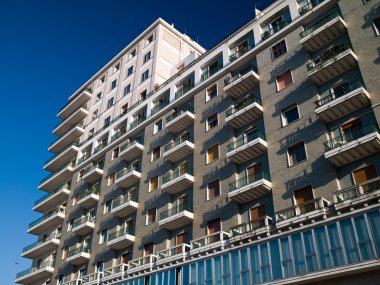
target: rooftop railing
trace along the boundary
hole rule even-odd
[[[227,151],[229,152],[234,150],[256,139],[260,138],[264,140],[266,140],[266,137],[264,133],[260,131],[257,131],[244,136],[244,137],[239,139],[234,142],[227,145]]]
[[[236,104],[226,111],[226,118],[232,115],[250,105],[254,103],[259,103],[257,104],[262,105],[261,99],[259,97],[251,95],[249,95],[247,99]]]
[[[248,185],[255,182],[256,181],[263,179],[270,181],[270,174],[267,172],[263,171],[261,172],[255,173],[252,175],[241,178],[233,182],[229,183],[229,190],[230,192],[238,189]]]

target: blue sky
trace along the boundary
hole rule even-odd
[[[0,187],[2,202],[0,209],[1,232],[0,239],[0,284],[5,285],[12,284],[16,273],[30,266],[30,260],[19,257],[23,247],[35,241],[36,237],[26,233],[27,224],[41,215],[30,210],[34,202],[45,193],[37,189],[40,180],[49,174],[42,169],[44,162],[52,156],[47,150],[48,145],[56,138],[51,132],[59,121],[56,116],[59,109],[67,102],[67,98],[141,32],[159,17],[174,25],[179,30],[186,33],[207,49],[213,46],[253,17],[255,2],[260,10],[267,6],[268,0],[259,2],[245,0],[225,1],[182,1],[162,0],[158,1],[96,0],[0,0],[0,60],[1,136],[0,145],[3,152],[0,167]]]

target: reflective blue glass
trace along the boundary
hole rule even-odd
[[[240,273],[239,256],[239,251],[235,251],[231,253],[231,257],[232,273],[232,284],[240,284]]]
[[[250,247],[251,268],[252,280],[253,284],[257,284],[261,283],[260,270],[260,265],[259,250],[257,245]]]
[[[305,246],[305,253],[307,268],[308,272],[313,272],[317,270],[318,270],[317,256],[313,240],[312,233],[311,231],[307,231],[303,233],[304,242]]]
[[[302,244],[301,235],[299,234],[295,234],[291,236],[292,238],[292,245],[293,249],[294,261],[296,273],[298,275],[305,274],[306,272],[305,262],[304,258],[305,254],[304,253]]]
[[[184,265],[182,268],[182,278],[183,284],[189,284],[189,265]]]
[[[372,244],[366,224],[364,216],[359,216],[354,219],[354,222],[356,229],[358,237],[358,243],[360,252],[363,260],[373,259],[374,257],[373,251],[372,248]]]
[[[248,258],[247,249],[244,249],[240,251],[240,266],[241,280],[242,284],[249,284],[250,282],[249,277],[249,273]]]
[[[216,256],[212,259],[214,259],[214,277],[215,281],[214,284],[217,285],[221,285],[222,283],[221,265],[221,258],[220,256]]]
[[[197,276],[196,267],[196,263],[192,263],[190,266],[190,283],[188,284],[196,284],[197,282]]]
[[[370,223],[372,232],[373,240],[375,244],[376,247],[377,257],[380,257],[380,212],[378,211],[374,211],[370,213],[368,213],[368,219]]]
[[[262,282],[267,282],[271,280],[271,271],[269,259],[268,244],[266,243],[260,245],[261,264],[261,268]]]
[[[342,246],[340,242],[337,226],[336,224],[330,224],[332,225],[328,225],[328,231],[330,246],[330,250],[332,258],[333,264],[333,266],[340,266],[344,264],[346,262],[344,262]]]
[[[272,275],[274,280],[276,280],[282,278],[281,269],[281,264],[279,248],[278,240],[274,240],[270,241],[270,255],[271,259]]]
[[[324,227],[318,227],[314,229],[315,236],[318,250],[319,258],[320,265],[322,269],[326,269],[331,267],[332,266],[331,261],[327,238],[326,234],[325,229]]]
[[[206,270],[205,272],[206,276],[205,281],[206,285],[212,285],[213,283],[213,274],[212,263],[212,259],[208,259],[207,261],[206,259]]]
[[[355,237],[355,235],[351,219],[346,219],[340,222],[340,223],[343,239],[343,241],[347,258],[348,263],[355,263],[360,261],[359,254]]]
[[[293,261],[292,256],[290,249],[290,245],[288,237],[287,237],[280,240],[282,257],[282,261],[281,261],[283,268],[284,277],[286,278],[290,277],[294,275],[293,265]]]
[[[223,255],[223,260],[222,258],[223,264],[223,271],[222,275],[223,281],[223,285],[230,285],[231,283],[230,263],[230,261],[229,254],[225,254],[227,255]]]
[[[202,260],[197,263],[198,265],[198,284],[196,285],[204,285],[205,276],[204,273],[204,260]]]

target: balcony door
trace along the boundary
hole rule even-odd
[[[80,269],[78,273],[78,278],[76,278],[81,280],[84,276],[88,275],[87,274],[87,268],[84,268]]]
[[[349,142],[354,140],[357,139],[362,136],[362,131],[361,126],[362,128],[362,122],[360,118],[358,118],[348,123],[341,125],[341,132],[343,137],[346,142]]]
[[[307,186],[294,192],[294,196],[296,205],[302,205],[309,201],[313,200],[314,198],[312,188],[311,186]],[[309,211],[310,209],[307,207],[302,207],[304,206],[300,207],[300,214],[303,214]]]
[[[178,197],[178,201],[177,203],[180,211],[181,210],[185,208],[183,207],[186,207],[188,203],[188,196],[186,195],[184,196],[183,196],[179,198]]]
[[[250,128],[244,132],[244,138],[246,142],[247,142],[257,137],[258,133],[258,131],[257,127],[252,127],[254,128]]]
[[[189,161],[188,161],[181,163],[178,167],[179,172],[179,176],[185,174],[189,167]]]
[[[209,222],[208,221],[207,228],[207,234],[209,238],[209,243],[213,243],[218,241],[220,240],[218,235],[215,235],[215,233],[217,233],[221,231],[221,223],[220,219],[216,219]]]
[[[144,247],[144,256],[148,256],[152,254],[153,254],[154,248],[154,243],[148,243],[150,244],[146,244]]]
[[[249,211],[250,217],[250,221],[255,221],[266,215],[266,209],[264,204],[263,204],[250,209]]]
[[[363,168],[353,171],[352,175],[354,180],[355,185],[361,184],[366,182],[367,181],[375,178],[378,177],[377,173],[376,168],[374,165],[370,165]],[[368,185],[363,185],[363,190],[366,192],[370,190]]]
[[[248,41],[246,40],[240,43],[236,46],[236,50],[239,55],[241,55],[247,50],[248,46]]]
[[[128,264],[128,263],[130,260],[130,254],[128,251],[127,253],[121,254],[120,257],[120,264]]]
[[[251,183],[258,179],[260,179],[261,171],[261,163],[260,163],[253,165],[247,168],[246,170],[246,174],[248,179],[248,183]]]
[[[186,243],[187,243],[187,233],[185,233],[187,232],[176,235],[176,246]],[[179,254],[179,253],[183,253],[182,248],[183,247],[177,247],[176,249],[176,253]]]
[[[346,94],[350,84],[349,80],[346,80],[336,85],[331,88],[331,92],[333,96],[333,98],[338,98],[345,94]]]

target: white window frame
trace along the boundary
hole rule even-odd
[[[282,128],[297,121],[300,120],[301,116],[299,108],[297,103],[290,105],[282,110],[281,113]],[[285,113],[293,108],[297,108],[298,115],[298,119],[295,120],[290,123],[287,122],[287,117],[286,119]]]

